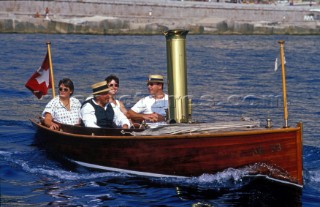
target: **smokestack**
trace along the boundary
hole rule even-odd
[[[167,74],[168,86],[169,104],[168,115],[169,121],[173,120],[178,123],[186,123],[191,121],[191,105],[190,101],[187,96],[187,74],[186,53],[185,42],[188,31],[186,30],[167,30],[164,34],[166,38],[167,56]]]

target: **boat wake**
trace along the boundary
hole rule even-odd
[[[153,182],[157,182],[169,184],[173,184],[189,186],[203,186],[211,188],[219,188],[235,189],[240,188],[249,183],[255,179],[265,179],[280,183],[287,185],[293,185],[297,187],[301,187],[302,186],[293,183],[284,181],[286,177],[286,173],[272,166],[262,163],[257,163],[237,169],[231,168],[226,169],[220,172],[213,174],[203,174],[199,176],[194,177],[190,177],[160,174],[128,170],[103,166],[71,160],[68,160],[82,166],[89,168],[109,171],[121,173],[122,175],[135,176],[146,178]],[[257,171],[258,168],[264,175],[256,174],[252,174],[252,171]],[[275,176],[272,174],[277,174],[280,179],[272,178]],[[274,176],[266,176],[265,174],[270,174]]]
[[[4,171],[15,168],[14,174],[18,180],[23,177],[22,173],[28,174],[28,177],[38,177],[46,185],[38,187],[38,182],[34,182],[34,187],[48,195],[55,200],[50,204],[55,205],[68,204],[76,202],[90,203],[90,205],[96,203],[100,204],[105,201],[116,199],[119,193],[119,188],[121,193],[129,192],[133,189],[143,192],[147,189],[162,189],[166,192],[170,192],[174,189],[178,198],[185,201],[192,200],[202,200],[216,199],[233,193],[251,198],[255,196],[257,191],[272,196],[280,195],[278,186],[271,185],[265,177],[254,176],[250,176],[250,168],[246,167],[239,169],[230,168],[214,174],[204,174],[200,176],[192,177],[155,177],[129,174],[124,172],[107,171],[103,171],[86,167],[69,162],[66,168],[66,163],[62,164],[54,160],[49,159],[43,153],[25,152],[9,152],[0,150],[0,159],[1,163],[7,163],[3,167]],[[13,182],[9,180],[4,185],[9,185]],[[78,196],[74,196],[75,192],[82,192]],[[289,194],[288,198],[292,199],[294,194]],[[112,190],[116,185],[117,193]],[[318,171],[313,176],[319,175]],[[200,202],[201,206],[206,203]],[[33,185],[31,182],[26,185]],[[22,183],[20,187],[25,187]],[[239,197],[235,197],[235,202]],[[12,179],[12,174],[9,178]]]
[[[251,169],[263,166],[264,167],[271,171],[277,169],[274,169],[270,166],[259,164],[252,165],[237,169],[229,168],[214,174],[203,174],[199,176],[191,177],[175,176],[141,172],[131,171],[94,165],[87,163],[80,162],[72,160],[68,160],[69,163],[69,168],[53,160],[48,160],[46,156],[34,156],[38,159],[36,163],[32,158],[28,160],[24,160],[23,157],[32,157],[20,152],[11,153],[13,152],[0,151],[0,156],[6,161],[12,163],[18,167],[21,167],[24,172],[41,176],[56,178],[60,180],[72,181],[83,180],[91,181],[93,180],[100,179],[107,180],[116,178],[119,179],[131,179],[135,180],[139,179],[156,184],[185,187],[190,188],[225,190],[237,190],[249,184],[253,180],[262,178],[264,179],[268,179],[283,183],[283,181],[272,179],[266,176],[258,175],[251,175]],[[319,178],[320,172],[313,172],[311,176],[316,180],[320,180]],[[70,165],[75,165],[71,169]]]
[[[166,183],[175,184],[181,187],[191,187],[205,189],[217,189],[215,190],[227,189],[231,190],[232,189],[238,189],[244,186],[250,182],[250,181],[251,180],[247,179],[248,171],[245,169],[238,169],[230,168],[223,171],[215,173],[216,174],[203,174],[199,176],[193,177],[187,177],[182,179],[176,178],[151,178],[152,181]]]
[[[93,165],[76,161],[68,160],[79,165],[76,167],[72,167],[72,170],[67,169],[55,161],[48,160],[44,155],[43,158],[47,160],[41,160],[41,155],[35,156],[39,159],[36,163],[30,156],[25,153],[17,152],[13,153],[13,152],[0,151],[0,157],[7,162],[12,164],[26,172],[31,174],[35,174],[39,176],[43,176],[57,178],[63,180],[68,180],[72,181],[79,180],[92,180],[102,178],[106,179],[121,178],[125,179],[132,178],[134,179],[141,178],[145,179],[153,183],[156,183],[185,186],[202,186],[218,188],[226,188],[238,186],[241,187],[244,183],[243,179],[247,176],[249,172],[246,168],[240,169],[234,169],[230,168],[215,174],[206,174],[196,177],[173,176],[156,174],[131,171],[129,171]],[[23,159],[23,157],[28,157],[31,159],[27,160]]]
[[[7,161],[10,165],[14,165],[18,168],[20,167],[24,172],[41,176],[48,176],[57,178],[63,180],[68,180],[72,181],[81,180],[90,180],[100,178],[105,178],[126,177],[130,177],[130,175],[116,172],[93,172],[87,169],[79,168],[74,169],[71,171],[66,169],[54,161],[46,160],[39,160],[35,162],[32,158],[28,160],[23,159],[23,157],[31,157],[27,153],[23,153],[17,152],[16,153],[3,151],[0,150],[0,154],[1,160]],[[40,157],[42,156],[37,156]],[[45,159],[47,158],[42,158]]]

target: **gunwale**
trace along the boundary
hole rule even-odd
[[[75,134],[67,132],[54,130],[48,128],[38,123],[34,120],[30,119],[31,122],[39,127],[52,132],[63,135],[73,137],[82,138],[86,138],[109,139],[131,139],[129,140],[136,139],[188,139],[197,138],[220,137],[237,136],[254,135],[264,134],[281,133],[285,133],[299,131],[301,127],[300,127],[299,123],[296,127],[284,128],[273,128],[269,129],[265,128],[253,128],[245,130],[231,131],[222,131],[207,133],[198,133],[180,134],[176,134],[154,135],[150,136],[146,135],[132,136],[133,135],[128,136],[106,135],[91,135]]]

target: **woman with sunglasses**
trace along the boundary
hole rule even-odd
[[[74,86],[72,81],[68,78],[63,78],[65,79],[60,80],[58,86],[59,84],[59,95],[51,100],[46,106],[42,114],[44,120],[44,124],[51,129],[58,130],[59,126],[57,123],[69,124],[70,125],[80,124],[79,109],[80,111],[81,104],[79,100],[73,97],[71,97],[74,91]]]
[[[107,83],[109,88],[113,88],[109,91],[110,98],[109,101],[113,107],[114,108],[116,107],[120,109],[121,112],[125,115],[127,115],[127,110],[124,105],[122,101],[117,100],[116,97],[115,97],[118,91],[119,85],[119,78],[117,76],[113,75],[109,75],[105,80]]]

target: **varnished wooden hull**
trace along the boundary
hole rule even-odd
[[[167,175],[186,176],[198,176],[205,173],[214,173],[229,168],[237,168],[249,166],[250,174],[261,174],[300,185],[303,185],[302,172],[302,128],[301,124],[294,128],[264,129],[260,129],[247,131],[229,132],[218,132],[206,134],[195,134],[152,136],[131,136],[117,135],[107,136],[97,135],[97,131],[92,134],[86,131],[87,135],[75,134],[73,129],[73,133],[64,132],[51,130],[33,121],[31,122],[38,128],[38,142],[46,147],[49,151],[63,155],[71,159],[87,163],[114,168],[130,170],[134,171]]]

